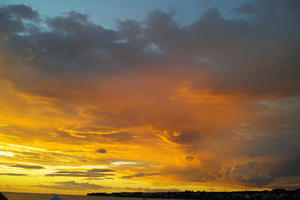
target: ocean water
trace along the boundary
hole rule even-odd
[[[8,199],[9,200],[48,200],[54,195],[50,194],[40,194],[22,193],[17,193],[5,192],[3,193]],[[71,195],[59,195],[62,200],[143,200],[143,198],[133,198],[115,197],[103,197],[89,196]]]

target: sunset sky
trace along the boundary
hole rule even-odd
[[[76,194],[91,192],[145,191],[149,192],[186,190],[205,191],[262,190],[283,187],[289,189],[300,188],[300,28],[300,0],[113,0],[0,0],[0,191]]]

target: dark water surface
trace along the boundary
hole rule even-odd
[[[15,193],[5,192],[3,193],[8,199],[9,200],[48,200],[54,195],[50,194],[40,194],[22,193]],[[59,195],[62,200],[141,200],[144,198],[133,198],[115,197],[102,197],[79,195]]]

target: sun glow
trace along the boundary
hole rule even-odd
[[[11,152],[1,151],[0,152],[0,156],[2,156],[13,157],[14,155],[15,154]]]

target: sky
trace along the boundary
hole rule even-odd
[[[214,191],[260,190],[282,187],[289,189],[300,188],[300,144],[300,59],[298,55],[300,50],[300,2],[296,0],[238,0],[222,1],[212,0],[164,1],[128,0],[50,1],[27,0],[1,0],[0,5],[0,185],[0,191],[76,194],[92,192],[145,191],[143,192],[197,190]]]

